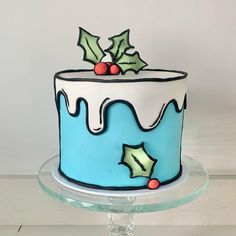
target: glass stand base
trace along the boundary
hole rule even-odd
[[[147,190],[147,192],[140,194],[141,193],[134,194],[132,190],[129,197],[129,194],[115,196],[113,191],[107,191],[103,194],[100,192],[96,193],[96,191],[92,193],[77,190],[69,188],[59,183],[54,177],[52,173],[52,169],[58,162],[58,157],[51,158],[42,165],[39,171],[38,177],[38,181],[43,191],[44,191],[51,197],[64,203],[75,207],[84,208],[95,211],[106,212],[108,213],[108,219],[109,223],[108,228],[109,234],[113,236],[118,235],[134,235],[135,227],[133,221],[133,213],[152,212],[168,209],[183,205],[194,200],[202,194],[206,189],[208,185],[208,175],[206,170],[203,166],[193,159],[186,156],[182,156],[182,162],[189,172],[183,181],[175,185],[174,181],[171,187],[166,186],[164,189],[151,190]]]

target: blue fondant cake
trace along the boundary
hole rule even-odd
[[[55,94],[59,120],[60,144],[60,157],[59,170],[60,174],[69,180],[83,186],[114,190],[132,190],[145,188],[156,189],[160,186],[175,181],[182,174],[181,159],[181,145],[184,110],[186,106],[187,73],[179,71],[148,69],[144,69],[148,64],[141,59],[139,52],[129,53],[129,49],[135,49],[129,42],[129,29],[110,38],[112,45],[105,50],[100,47],[99,42],[100,37],[91,34],[86,30],[79,28],[80,32],[78,44],[84,51],[84,60],[94,64],[94,70],[67,70],[56,73],[54,78]],[[111,62],[104,61],[109,55]]]
[[[181,145],[184,109],[186,100],[186,72],[159,70],[146,70],[141,71],[138,75],[119,75],[95,76],[93,71],[79,70],[58,72],[55,76],[55,85],[56,101],[59,115],[60,143],[60,163],[59,170],[62,175],[72,181],[88,187],[118,190],[149,188],[154,189],[160,185],[172,182],[181,175]]]

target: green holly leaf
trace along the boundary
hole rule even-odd
[[[137,52],[136,52],[132,54],[123,53],[121,57],[116,61],[116,63],[121,69],[122,74],[124,74],[128,71],[133,71],[137,74],[140,70],[146,66],[147,66],[147,63],[143,61],[140,57],[139,53]]]
[[[84,51],[84,56],[83,60],[90,62],[94,64],[95,64],[101,61],[101,60],[105,55],[105,54],[100,46],[98,42],[100,38],[101,37],[95,36],[91,34],[85,30],[83,28],[79,27],[80,32],[78,41],[77,45],[82,47],[82,48]]]
[[[130,30],[128,29],[120,34],[109,38],[112,42],[112,44],[109,48],[104,51],[108,52],[111,55],[113,62],[117,60],[124,52],[129,49],[134,48],[129,42],[129,36]]]
[[[122,164],[126,166],[130,169],[130,177],[132,178],[140,176],[146,177],[150,178],[153,172],[154,165],[156,164],[157,160],[153,158],[149,155],[148,154],[144,147],[144,143],[140,143],[142,144],[134,146],[123,144],[123,153],[121,161],[119,164]]]

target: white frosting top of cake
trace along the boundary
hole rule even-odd
[[[59,92],[65,95],[68,111],[71,115],[75,115],[78,110],[77,105],[77,100],[85,100],[87,107],[87,121],[89,130],[95,134],[101,133],[105,127],[105,123],[104,119],[106,110],[108,106],[115,102],[122,102],[127,104],[133,109],[138,121],[140,127],[144,130],[150,130],[156,127],[161,120],[164,110],[170,102],[174,101],[177,110],[182,110],[187,89],[187,80],[184,78],[188,75],[182,72],[158,71],[141,71],[138,75],[130,74],[115,76],[96,76],[92,71],[77,72],[71,71],[73,72],[63,72],[55,75],[55,87],[56,99]]]
[[[154,78],[163,79],[172,78],[176,78],[180,76],[183,76],[182,72],[178,72],[160,71],[141,71],[137,74],[139,75],[132,73],[134,72],[128,72],[124,75],[111,75],[99,76],[95,74],[90,71],[84,71],[80,72],[77,71],[73,72],[64,72],[59,75],[65,79],[82,78],[86,79],[90,79],[111,80],[125,80],[144,79],[151,78],[156,79]]]

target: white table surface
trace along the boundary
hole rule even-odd
[[[19,231],[16,228],[16,226],[0,226],[0,235],[8,236],[43,236],[41,235],[48,236],[93,236],[102,236],[107,235],[106,226],[92,226],[86,225],[88,226],[22,226]],[[136,230],[136,236],[140,236],[144,235],[155,236],[161,235],[162,236],[190,236],[188,235],[195,236],[236,236],[236,226],[139,226]]]

